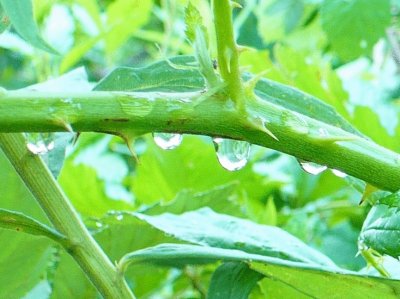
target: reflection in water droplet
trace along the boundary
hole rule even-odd
[[[25,133],[25,135],[27,143],[27,148],[31,153],[39,155],[42,155],[47,153],[54,149],[55,144],[54,141],[54,134],[50,133]]]
[[[183,137],[179,134],[163,133],[153,133],[153,137],[156,144],[161,148],[167,150],[173,149],[180,145],[182,141]]]
[[[244,167],[247,163],[250,151],[250,144],[247,142],[228,139],[218,138],[214,138],[213,140],[217,155],[217,157],[221,165],[226,169],[230,171],[238,170]]]
[[[321,173],[327,169],[327,166],[324,166],[316,163],[300,160],[298,160],[299,163],[302,169],[306,172],[313,175],[317,175]]]
[[[336,176],[342,178],[348,177],[347,176],[347,174],[338,170],[334,169],[331,169],[332,173]]]

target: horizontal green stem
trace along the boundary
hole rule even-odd
[[[134,298],[123,277],[119,274],[114,266],[90,234],[80,218],[67,198],[40,157],[29,152],[26,147],[25,139],[22,134],[14,134],[0,133],[0,147],[8,158],[28,188],[33,194],[55,228],[60,233],[67,238],[62,243],[66,249],[78,263],[101,294],[106,298]]]
[[[0,132],[34,132],[65,131],[67,127],[79,132],[89,131],[104,132],[119,135],[131,135],[152,132],[171,132],[196,134],[222,137],[243,140],[289,154],[303,160],[315,162],[344,172],[385,190],[396,191],[400,189],[400,155],[376,144],[369,140],[356,136],[338,128],[296,113],[266,101],[246,101],[248,116],[239,113],[230,102],[223,102],[212,96],[204,100],[196,94],[189,99],[182,101],[186,96],[176,94],[103,92],[71,93],[50,93],[19,91],[9,91],[0,96]],[[276,140],[266,133],[265,125],[279,139]]]

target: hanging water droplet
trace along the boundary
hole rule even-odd
[[[238,170],[244,167],[247,163],[250,151],[250,146],[249,142],[228,139],[218,138],[214,138],[213,140],[217,155],[217,157],[221,165],[226,169],[230,171]]]
[[[32,153],[38,155],[42,155],[47,153],[54,149],[55,144],[54,139],[54,137],[52,133],[25,133],[25,135],[27,143],[27,149]]]
[[[154,142],[161,148],[167,150],[173,149],[180,145],[182,141],[183,138],[181,134],[161,133],[153,133]]]
[[[313,175],[317,175],[321,173],[327,169],[327,166],[322,165],[312,162],[310,162],[302,160],[298,160],[299,163],[302,169],[306,172]]]
[[[342,178],[348,177],[347,176],[347,174],[338,170],[334,169],[331,169],[332,173],[336,176]]]

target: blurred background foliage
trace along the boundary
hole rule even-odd
[[[340,266],[353,270],[363,269],[367,264],[357,255],[357,239],[363,222],[369,209],[368,205],[359,206],[363,190],[355,187],[352,178],[340,178],[328,171],[316,176],[303,172],[295,158],[267,149],[253,146],[248,166],[236,172],[228,172],[219,165],[210,137],[184,136],[184,141],[176,150],[165,151],[157,147],[149,135],[136,140],[134,146],[139,156],[140,165],[136,164],[120,138],[84,132],[76,145],[70,147],[58,181],[112,260],[117,260],[126,252],[168,241],[177,241],[140,220],[122,216],[119,211],[149,211],[158,214],[171,209],[177,214],[207,205],[218,212],[249,219],[258,223],[279,226],[324,253]],[[296,87],[327,102],[362,132],[376,142],[400,153],[400,126],[398,117],[400,105],[400,0],[249,0],[240,2],[244,8],[234,10],[234,25],[239,45],[249,47],[240,56],[242,69],[254,73],[265,72],[265,77]],[[1,85],[9,89],[17,89],[61,75],[79,66],[85,66],[91,82],[96,82],[117,66],[143,66],[153,61],[180,54],[193,54],[193,49],[185,36],[184,9],[188,0],[34,0],[34,12],[44,39],[61,54],[56,56],[37,50],[22,40],[12,29],[0,35],[0,63]],[[11,292],[18,298],[95,298],[96,293],[73,260],[52,242],[0,230],[0,244],[11,243],[18,247],[19,257],[11,250],[0,250],[0,297]],[[168,270],[145,265],[129,269],[128,278],[139,298],[200,298],[206,289],[215,266],[195,267]],[[0,155],[0,185],[2,207],[22,211],[45,222],[45,218],[4,157]],[[213,23],[208,0],[191,0],[200,11],[211,37],[211,49],[215,58]],[[252,297],[260,296],[270,288],[261,282]],[[23,287],[12,285],[22,277],[26,277]],[[23,253],[25,249],[31,253],[28,259]]]

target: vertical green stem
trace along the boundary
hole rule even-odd
[[[25,140],[22,134],[0,133],[0,147],[6,155],[28,188],[34,196],[56,229],[67,237],[68,243],[65,248],[77,262],[104,298],[135,298],[128,286],[109,259],[90,234],[70,202],[57,183],[40,157],[29,152],[26,147]]]
[[[244,111],[244,102],[245,96],[244,89],[239,69],[239,56],[234,36],[234,31],[232,17],[232,11],[231,2],[228,0],[213,0],[213,8],[215,28],[217,40],[218,63],[223,80],[227,83],[229,96],[236,104],[237,109],[240,111]]]

